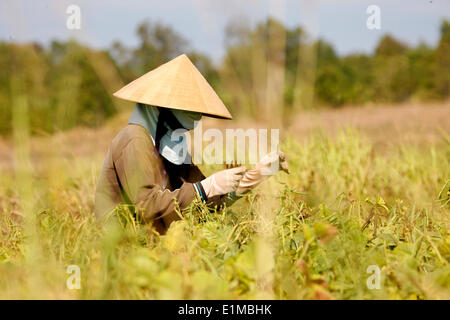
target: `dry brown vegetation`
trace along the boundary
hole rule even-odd
[[[238,119],[231,121],[208,119],[204,119],[204,129],[213,128],[262,128],[266,127],[283,128],[279,131],[283,137],[290,135],[301,141],[311,133],[319,130],[328,135],[334,136],[340,129],[351,127],[356,129],[365,136],[379,149],[402,144],[414,144],[418,145],[433,144],[438,144],[445,141],[450,130],[450,102],[430,104],[414,104],[354,107],[349,107],[338,109],[324,109],[300,113],[292,118],[286,125],[278,123],[271,124],[253,121],[249,119]],[[81,127],[53,135],[41,135],[37,133],[32,139],[32,156],[36,164],[50,156],[64,157],[68,160],[76,158],[99,159],[104,155],[113,137],[127,122],[129,112],[124,112],[110,120],[106,126],[96,129]],[[13,165],[13,150],[11,138],[0,138],[0,170],[11,169]],[[53,148],[46,148],[49,144]]]
[[[294,117],[289,125],[258,123],[245,119],[230,121],[206,120],[203,127],[236,128],[273,127],[282,129],[282,150],[286,153],[291,171],[289,175],[281,173],[229,208],[211,214],[201,203],[194,202],[182,220],[173,224],[165,236],[154,235],[148,226],[137,224],[130,216],[122,228],[106,230],[95,221],[93,211],[96,180],[107,148],[113,137],[127,122],[129,112],[122,113],[98,129],[78,128],[52,135],[35,134],[31,139],[31,167],[24,147],[14,150],[12,138],[2,138],[0,145],[0,298],[14,298],[213,299],[241,299],[264,298],[291,299],[448,299],[450,280],[450,235],[449,222],[450,184],[449,145],[449,104],[389,106],[305,112]],[[81,266],[82,290],[74,291],[65,287],[67,265]],[[381,290],[369,290],[366,284],[367,266],[378,265],[382,271]],[[206,175],[214,172],[219,167],[201,165]]]

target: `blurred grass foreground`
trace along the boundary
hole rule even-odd
[[[193,203],[184,219],[173,224],[166,235],[161,236],[148,227],[129,219],[119,227],[99,226],[93,215],[93,198],[97,174],[101,163],[101,157],[71,159],[64,157],[48,156],[32,173],[27,163],[22,163],[18,172],[2,171],[0,188],[1,231],[0,246],[0,298],[163,299],[244,299],[261,298],[290,299],[448,299],[450,282],[450,235],[448,226],[450,193],[450,142],[424,147],[402,145],[386,154],[378,153],[372,143],[355,131],[348,129],[331,138],[319,133],[312,133],[303,144],[291,137],[284,140],[283,149],[288,156],[292,174],[280,175],[260,186],[258,190],[223,211],[211,213],[200,203]],[[66,286],[68,275],[65,269],[70,265],[78,265],[81,271],[81,288],[70,291]],[[369,290],[367,268],[374,265],[381,269],[380,289]],[[56,154],[59,138],[45,138]],[[203,168],[208,174],[215,168]]]
[[[0,43],[0,112],[0,281],[0,298],[57,299],[450,299],[450,136],[449,88],[450,27],[447,21],[442,22],[440,42],[435,49],[422,45],[412,49],[387,34],[372,55],[337,56],[330,45],[320,40],[312,42],[301,28],[287,29],[275,20],[271,19],[253,28],[231,24],[227,30],[227,53],[220,66],[214,66],[205,55],[193,51],[189,55],[231,108],[237,120],[232,123],[209,121],[209,127],[282,126],[282,150],[287,154],[291,175],[278,174],[229,208],[211,213],[199,202],[192,203],[184,219],[172,224],[167,234],[162,235],[128,217],[119,225],[99,225],[93,214],[94,189],[106,149],[112,138],[126,122],[131,108],[111,98],[111,92],[130,80],[184,50],[185,41],[168,27],[157,24],[141,24],[138,29],[141,42],[139,48],[129,49],[117,43],[108,51],[94,51],[75,42],[53,42],[48,48],[35,44]],[[69,266],[78,266],[81,284],[78,289],[68,285],[71,275]],[[373,269],[379,270],[379,286],[373,286]],[[200,166],[207,175],[218,167]]]

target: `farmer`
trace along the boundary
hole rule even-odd
[[[231,119],[231,115],[218,96],[188,58],[183,54],[140,77],[115,93],[116,97],[135,102],[136,105],[130,117],[128,125],[119,132],[110,145],[98,181],[95,198],[95,213],[100,220],[113,212],[117,205],[122,204],[129,205],[144,222],[152,223],[159,233],[164,233],[172,221],[180,219],[175,210],[177,204],[183,210],[197,197],[205,202],[220,205],[226,200],[231,202],[270,176],[261,174],[261,169],[278,162],[284,168],[287,164],[282,153],[272,153],[267,155],[252,169],[247,171],[243,166],[220,171],[206,178],[198,168],[191,163],[190,155],[179,151],[186,150],[185,139],[174,139],[172,133],[178,129],[192,130],[196,122],[204,115],[218,118]]]

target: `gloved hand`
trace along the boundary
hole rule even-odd
[[[246,170],[246,166],[243,166],[234,168],[220,171],[208,177],[200,182],[208,198],[213,197],[217,195],[222,195],[236,191],[243,176]]]
[[[236,191],[236,194],[239,195],[243,194],[249,191],[268,178],[273,175],[280,170],[284,171],[289,174],[290,173],[286,159],[285,153],[276,151],[270,153],[266,155],[258,162],[254,168],[247,171],[244,176],[240,181],[239,186]]]

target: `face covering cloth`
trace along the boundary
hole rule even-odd
[[[159,153],[166,159],[172,163],[179,165],[186,163],[191,163],[191,157],[188,151],[186,137],[184,134],[174,134],[174,131],[178,129],[190,130],[194,129],[196,121],[199,121],[203,117],[201,113],[192,112],[180,110],[171,110],[165,109],[164,112],[170,111],[176,119],[178,124],[176,128],[166,123],[162,123],[165,127],[165,134],[160,138],[157,144],[157,137],[158,120],[160,117],[160,110],[156,107],[145,105],[146,104],[137,103],[131,115],[128,123],[142,125],[149,133],[156,147],[159,143]]]

